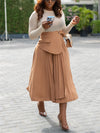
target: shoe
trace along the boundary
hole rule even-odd
[[[39,105],[39,101],[37,104],[39,112],[40,115],[46,117],[47,115],[47,113],[45,111],[43,112],[40,111],[41,107]]]
[[[58,114],[58,118],[60,126],[61,126],[64,131],[68,131],[69,129],[69,127],[67,123],[66,124],[66,120],[64,124],[62,124],[63,119],[62,118],[61,114]]]

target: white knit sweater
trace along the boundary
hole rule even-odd
[[[66,26],[65,21],[65,15],[63,11],[62,12],[62,17],[58,18],[59,17],[56,17],[53,10],[52,11],[45,9],[44,8],[44,13],[42,18],[38,21],[38,15],[36,11],[33,11],[29,18],[29,22],[28,33],[31,40],[33,40],[37,38],[41,35],[42,32],[57,31],[62,30],[65,34],[69,33],[69,32],[72,28],[74,26],[70,21],[69,25]],[[55,16],[55,19],[54,18],[53,24],[50,28],[46,29],[44,29],[42,25],[42,21],[46,21],[47,20],[47,16]]]

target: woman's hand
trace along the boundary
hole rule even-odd
[[[54,21],[43,21],[42,24],[43,28],[46,29],[50,28],[53,22]]]
[[[80,19],[78,16],[76,16],[72,19],[71,23],[75,25],[79,23]]]

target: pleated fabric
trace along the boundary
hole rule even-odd
[[[30,97],[32,101],[51,101],[57,103],[63,103],[67,102],[72,101],[78,98],[78,95],[73,80],[70,66],[70,62],[69,55],[67,47],[66,47],[63,39],[63,35],[61,31],[54,31],[52,32],[43,32],[40,37],[40,39],[38,43],[35,48],[33,55],[33,59],[30,73],[29,82],[27,88],[26,88],[29,92]]]

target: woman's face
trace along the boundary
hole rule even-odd
[[[57,0],[44,0],[45,4],[45,8],[49,10],[52,10],[53,7],[56,1]]]

